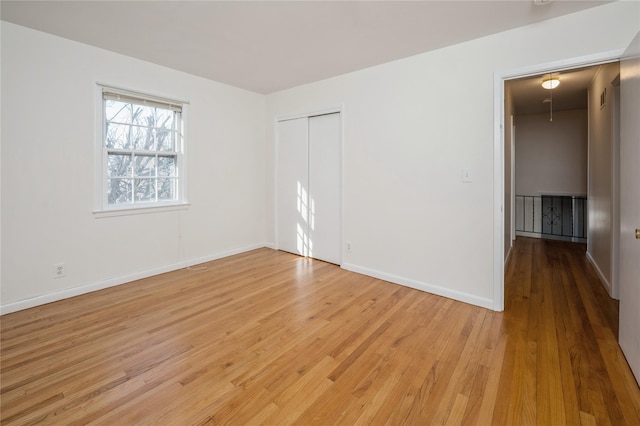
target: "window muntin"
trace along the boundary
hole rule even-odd
[[[103,204],[105,209],[175,204],[183,201],[181,192],[182,134],[182,105],[160,101],[103,90],[103,116],[104,124],[103,139],[104,189]]]

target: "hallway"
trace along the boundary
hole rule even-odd
[[[609,297],[585,255],[586,246],[582,244],[519,237],[516,242],[505,274],[505,317],[504,330],[508,336],[493,424],[640,424],[640,391],[617,343],[618,319],[618,302]]]

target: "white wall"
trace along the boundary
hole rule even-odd
[[[553,121],[549,122],[549,114],[517,115],[516,120],[517,131],[515,164],[516,180],[516,195],[537,195],[558,193],[587,195],[587,171],[588,119],[586,108],[581,110],[559,111],[553,113]]]
[[[343,241],[352,241],[352,253],[342,253],[345,267],[483,306],[494,307],[494,273],[494,204],[493,83],[494,73],[624,48],[640,26],[638,2],[616,2],[552,20],[498,34],[270,95],[267,99],[268,159],[273,160],[276,147],[273,122],[277,116],[337,105],[344,105]],[[274,165],[271,160],[267,169],[269,184],[268,225],[273,223],[273,187]],[[473,183],[462,183],[461,170],[469,167],[473,173]],[[274,240],[273,226],[268,229],[268,238]]]
[[[613,118],[612,113],[614,89],[612,83],[619,73],[619,63],[613,63],[601,67],[589,87],[588,93],[589,111],[589,186],[588,197],[589,215],[587,252],[609,294],[613,296],[612,277],[613,266],[612,262],[613,234],[620,231],[613,229],[613,173],[619,173],[619,170],[614,170],[613,165],[614,154],[613,133]],[[607,93],[605,106],[600,108],[600,96],[606,88]]]
[[[3,313],[188,264],[263,245],[265,240],[264,135],[265,97],[260,95],[8,23],[2,21],[2,279],[1,300]],[[96,127],[95,110],[97,81],[152,94],[189,101],[187,136],[188,188],[190,207],[185,210],[129,216],[94,218],[94,155]],[[53,280],[52,265],[59,262],[67,263],[67,277]]]

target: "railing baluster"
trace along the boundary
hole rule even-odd
[[[531,232],[535,232],[536,230],[536,221],[535,217],[536,205],[536,199],[533,197],[529,197],[531,201],[532,216],[531,227]]]

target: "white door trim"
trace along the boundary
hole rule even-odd
[[[493,176],[494,182],[494,217],[493,224],[494,228],[493,243],[494,248],[493,263],[493,278],[494,282],[493,301],[495,311],[504,311],[504,305],[504,220],[503,216],[504,202],[504,129],[505,122],[504,115],[504,82],[511,79],[531,76],[546,73],[553,72],[616,61],[622,57],[624,49],[610,51],[545,63],[532,65],[515,69],[498,71],[494,72],[494,172]]]
[[[619,276],[620,254],[620,178],[620,121],[621,119],[620,114],[621,110],[620,105],[620,83],[619,85],[620,74],[618,74],[618,85],[614,87],[611,96],[611,104],[613,117],[612,122],[612,162],[611,167],[613,172],[612,183],[612,226],[610,263],[611,267],[610,297],[619,301]]]
[[[330,114],[335,113],[342,113],[343,107],[341,106],[334,106],[330,107],[322,108],[306,111],[308,112],[303,112],[284,114],[276,117],[276,122],[286,121],[289,120],[301,118],[307,118],[315,116]]]
[[[515,172],[515,148],[516,132],[516,128],[514,120],[514,115],[511,115],[510,119],[511,131],[511,142],[510,140],[511,148],[511,157],[510,159],[511,165],[510,169],[511,173],[510,181],[511,187],[511,207],[510,211],[511,215],[511,246],[513,246],[513,242],[516,238],[516,228],[515,221],[516,223],[515,212]]]

